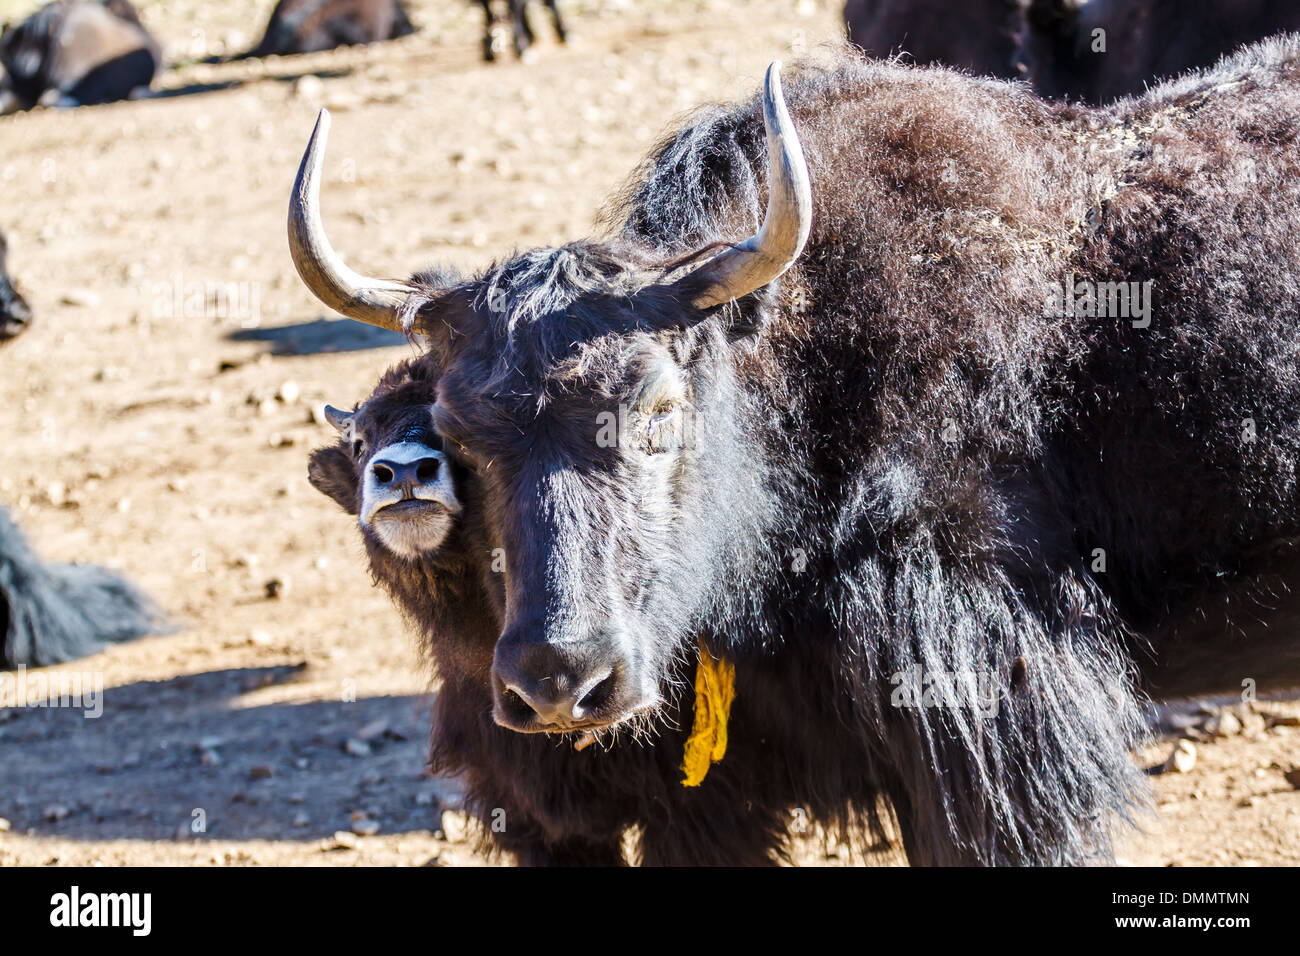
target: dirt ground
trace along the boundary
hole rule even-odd
[[[0,864],[481,864],[465,841],[454,785],[423,775],[428,677],[397,613],[369,581],[353,522],[306,483],[306,452],[331,437],[317,419],[322,402],[347,405],[364,396],[382,369],[413,351],[396,337],[328,317],[300,285],[288,257],[283,225],[289,186],[319,105],[335,112],[323,205],[332,240],[357,269],[396,277],[444,258],[470,268],[515,249],[584,235],[603,200],[674,118],[695,104],[749,93],[769,60],[795,56],[839,35],[837,0],[567,0],[576,41],[560,48],[545,25],[532,62],[479,62],[480,15],[462,0],[419,0],[411,5],[423,32],[394,43],[303,57],[171,68],[153,98],[111,106],[0,117],[0,222],[10,234],[10,266],[39,316],[35,327],[0,355],[0,406],[8,411],[0,456],[0,497],[48,559],[97,561],[121,568],[165,605],[177,629],[45,673],[103,678],[103,716],[70,708],[0,709]],[[1153,776],[1154,812],[1118,850],[1122,863],[1147,864],[1300,864],[1300,794],[1283,776],[1300,761],[1300,705],[1294,699],[1266,706],[1272,720],[1245,720],[1244,732],[1200,744],[1192,771]],[[255,42],[273,0],[223,4],[178,0],[140,5],[173,62],[236,50]],[[800,863],[844,863],[839,852],[802,843]],[[1164,761],[1173,744],[1166,740],[1135,756],[1144,766]],[[33,5],[0,0],[0,16]]]

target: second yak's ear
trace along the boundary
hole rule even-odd
[[[352,432],[355,412],[346,412],[327,404],[323,409],[325,420],[345,438],[349,438]]]
[[[355,463],[342,447],[334,445],[315,450],[309,458],[308,474],[309,482],[319,491],[334,500],[349,514],[358,515],[358,481]]]

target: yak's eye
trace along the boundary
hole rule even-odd
[[[354,440],[352,444],[352,454],[353,458],[359,461],[362,458],[365,448],[364,442],[360,440]]]
[[[683,429],[682,425],[683,415],[680,405],[658,407],[644,419],[640,431],[641,444],[646,453],[653,455],[658,454],[680,447]]]

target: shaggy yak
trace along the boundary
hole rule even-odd
[[[87,2],[80,0],[54,0],[20,23],[6,26],[0,36],[0,65],[5,73],[0,79],[0,114],[31,108],[39,104],[68,106],[101,104],[128,98],[136,90],[149,87],[161,63],[160,47],[141,23],[133,6],[126,0]]]
[[[375,575],[418,625],[440,675],[431,766],[460,775],[492,841],[527,864],[617,863],[630,831],[643,864],[762,864],[782,855],[792,819],[880,838],[887,801],[912,864],[1046,864],[1106,859],[1114,834],[1147,800],[1130,748],[1141,735],[1142,697],[1300,683],[1300,643],[1288,623],[1300,620],[1297,493],[1300,419],[1300,39],[1251,47],[1223,65],[1102,110],[1044,102],[1017,84],[858,58],[792,73],[787,114],[776,65],[757,99],[702,111],[657,147],[614,208],[609,236],[519,254],[472,277],[434,270],[397,283],[354,273],[323,234],[318,195],[328,117],[323,113],[299,169],[289,213],[290,250],[305,284],[327,305],[360,321],[426,336],[428,353],[388,376],[356,413],[331,413],[345,440],[313,456],[313,482],[359,515]]]
[[[29,327],[32,320],[32,313],[28,304],[15,287],[7,271],[7,241],[4,233],[0,231],[0,344],[19,335]]]
[[[1041,95],[1099,103],[1142,92],[1151,82],[1195,68],[1205,67],[1242,45],[1281,32],[1300,29],[1300,5],[1292,0],[1057,0],[1027,0],[1018,61]]]
[[[346,45],[359,45],[400,38],[415,33],[415,28],[400,0],[279,0],[272,13],[263,37],[256,47],[235,59],[318,52]]]
[[[1017,68],[1018,39],[1022,25],[1021,0],[965,0],[957,4],[949,0],[848,0],[843,12],[849,40],[870,55],[883,58],[902,52],[919,64],[946,64],[980,74],[1016,79],[1020,74]]]
[[[528,48],[535,42],[536,36],[529,21],[527,10],[530,0],[506,0],[507,13],[510,20],[512,44],[516,56],[523,57]],[[495,37],[499,20],[495,8],[495,0],[479,0],[485,14],[486,26],[483,41],[483,58],[488,61],[495,60],[497,49]],[[543,0],[549,10],[558,39],[562,43],[567,42],[568,33],[555,0]]]
[[[102,650],[111,644],[161,631],[163,622],[155,606],[136,587],[113,572],[98,566],[45,564],[33,553],[20,531],[0,507],[0,668],[44,666],[71,660]]]

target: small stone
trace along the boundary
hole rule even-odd
[[[369,744],[364,741],[353,738],[349,738],[344,745],[345,752],[354,757],[362,757],[371,755],[372,749]]]
[[[295,382],[290,380],[282,383],[277,390],[277,398],[282,402],[286,404],[292,404],[296,403],[301,394],[300,386]]]
[[[1175,747],[1163,766],[1161,772],[1188,773],[1194,768],[1197,756],[1195,745],[1191,741],[1180,740]]]
[[[323,81],[317,76],[309,74],[303,76],[296,80],[293,86],[293,93],[295,97],[309,101],[319,101],[323,94],[324,86]]]
[[[209,735],[200,738],[198,742],[198,748],[201,750],[208,750],[217,748],[221,746],[225,743],[224,738],[213,735]]]
[[[308,814],[303,811],[299,811],[292,817],[292,826],[296,828],[302,828],[310,825],[310,818]]]
[[[208,749],[201,750],[200,759],[202,764],[208,766],[216,766],[221,764],[221,758],[217,750]]]
[[[1295,766],[1283,773],[1284,779],[1295,789],[1300,790],[1300,766]]]
[[[389,724],[386,719],[380,718],[368,723],[359,729],[355,734],[355,738],[361,741],[369,742],[382,736],[388,729]]]
[[[70,306],[88,308],[93,308],[99,305],[100,299],[95,293],[85,290],[71,290],[63,294],[61,298],[62,303]]]
[[[1254,737],[1258,736],[1264,732],[1266,728],[1266,721],[1264,717],[1253,710],[1249,710],[1240,716],[1242,728],[1241,733],[1245,736],[1250,737]]]
[[[12,830],[12,824],[8,819],[0,817],[0,832],[6,832]]]
[[[288,594],[291,588],[291,584],[287,578],[272,578],[265,582],[264,586],[265,594],[268,599],[278,599]]]
[[[61,821],[69,815],[70,811],[68,807],[62,804],[53,804],[44,808],[42,812],[42,817],[46,820],[54,822]]]
[[[1224,710],[1206,722],[1205,731],[1211,736],[1224,738],[1239,735],[1242,731],[1242,724],[1239,718],[1230,710]]]
[[[268,779],[274,776],[274,769],[266,765],[258,765],[250,768],[249,775],[250,780],[263,780]]]
[[[448,842],[455,843],[463,842],[468,838],[470,825],[469,819],[465,814],[458,811],[444,811],[441,815],[441,825],[440,829]]]
[[[364,817],[360,819],[354,819],[351,823],[352,832],[361,836],[372,836],[378,834],[381,828],[379,821],[372,819],[374,818]]]
[[[356,849],[358,842],[356,835],[347,831],[335,831],[330,841],[326,842],[322,847],[324,851],[344,849]]]

